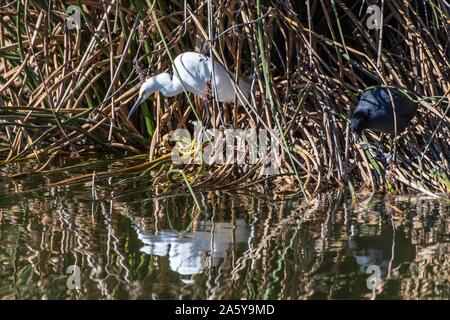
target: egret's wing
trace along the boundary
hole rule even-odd
[[[232,72],[228,72],[225,67],[218,63],[215,63],[214,75],[215,75],[217,91],[218,91],[218,97],[219,101],[224,102],[231,103],[233,102],[237,93],[238,98],[237,101],[239,105],[246,105],[245,101],[249,99],[251,86],[244,79],[239,79],[239,85],[237,86],[234,82],[235,76]]]
[[[211,76],[211,63],[209,58],[203,55],[193,52],[186,52],[179,55],[174,61],[174,65],[173,78],[180,82],[180,79],[188,91],[201,96],[205,94],[206,84],[210,82]]]
[[[233,83],[235,76],[226,70],[224,66],[214,61],[214,71],[212,67],[212,62],[210,58],[201,54],[193,52],[185,52],[176,57],[174,61],[174,73],[173,77],[174,81],[181,81],[187,90],[204,98],[207,84],[211,84],[211,92],[214,96],[217,91],[217,99],[222,102],[232,103],[238,91],[238,103],[245,106],[245,99],[248,99],[250,95],[250,85],[243,80],[239,80],[239,87],[242,92],[241,95]],[[213,72],[214,74],[214,83],[211,83]]]

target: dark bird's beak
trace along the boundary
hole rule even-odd
[[[352,122],[349,127],[351,135],[352,135],[354,141],[356,142],[360,139],[362,131],[358,129],[354,122]]]
[[[354,143],[358,143],[358,141],[359,141],[361,137],[361,133],[360,133],[353,131],[352,130],[352,135]]]
[[[140,105],[144,100],[144,96],[139,96],[138,98],[129,112],[128,117],[129,120],[130,118],[138,108]]]

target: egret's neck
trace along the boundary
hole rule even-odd
[[[177,79],[172,79],[170,75],[167,73],[162,73],[156,76],[155,77],[155,83],[157,83],[159,91],[165,96],[167,97],[171,97],[181,93],[183,90],[182,86],[179,80]]]

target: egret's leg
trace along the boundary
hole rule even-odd
[[[206,116],[206,121],[204,122],[204,126],[206,129],[210,122],[211,116],[209,108],[209,105],[212,98],[212,95],[210,83],[206,83],[205,86],[204,97],[203,102],[204,100],[204,105]]]
[[[206,115],[206,119],[204,120],[203,125],[206,129],[207,127],[210,122],[211,116],[208,104],[208,102],[204,100],[204,107]]]
[[[224,129],[225,127],[224,112],[224,110],[219,107],[218,109],[220,110],[218,110],[219,114],[219,119],[221,124]]]

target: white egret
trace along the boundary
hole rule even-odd
[[[244,107],[250,96],[250,85],[245,81],[240,78],[238,86],[234,85],[234,80],[235,76],[227,71],[221,64],[214,62],[214,83],[211,83],[213,72],[213,67],[212,60],[208,57],[199,53],[191,52],[180,53],[174,60],[173,67],[173,75],[166,73],[161,73],[146,80],[141,87],[139,93],[139,97],[131,109],[128,116],[129,117],[135,112],[141,103],[154,93],[158,91],[166,97],[171,97],[181,93],[185,90],[199,96],[207,102],[209,94],[213,96],[217,91],[217,100],[221,102],[232,103],[237,96],[237,103]],[[206,109],[209,118],[209,110]]]

